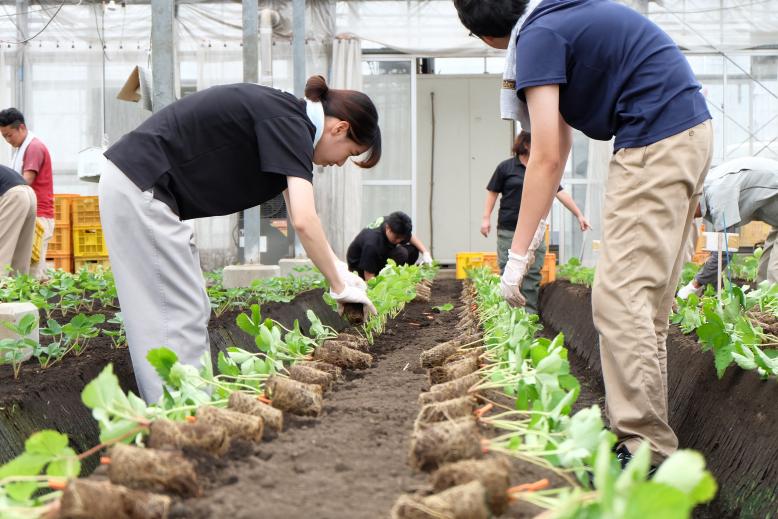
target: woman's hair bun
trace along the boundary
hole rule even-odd
[[[326,80],[322,75],[314,75],[309,78],[306,84],[304,93],[305,97],[314,102],[320,102],[325,98],[329,90]]]

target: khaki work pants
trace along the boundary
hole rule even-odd
[[[34,191],[28,186],[14,186],[0,197],[0,275],[4,275],[8,266],[18,274],[28,274],[29,270],[35,231],[35,225],[37,201]]]
[[[653,463],[659,463],[677,449],[678,441],[669,424],[668,404],[666,340],[672,303],[683,264],[685,246],[712,155],[713,137],[711,121],[699,125],[646,147],[619,150],[611,161],[605,198],[602,249],[592,293],[594,323],[600,335],[600,351],[606,394],[606,408],[613,430],[622,445],[635,452],[644,439],[650,443]]]

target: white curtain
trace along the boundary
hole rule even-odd
[[[4,109],[12,106],[13,100],[13,64],[15,60],[15,52],[8,52],[0,47],[0,109]],[[3,141],[0,141],[0,164],[9,166],[11,159],[11,147]]]
[[[351,241],[361,229],[362,172],[349,161],[344,167],[317,168],[314,174],[317,209],[334,252],[343,259]],[[362,54],[360,41],[355,39],[336,39],[333,44],[333,55],[332,72],[329,83],[332,88],[362,90]]]

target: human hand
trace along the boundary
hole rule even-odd
[[[434,260],[433,259],[429,251],[425,251],[421,256],[421,264],[426,265],[432,265]]]
[[[367,290],[351,286],[347,286],[342,293],[338,294],[330,291],[330,296],[338,303],[338,312],[342,315],[344,311],[344,305],[350,303],[363,305],[363,318],[366,321],[372,316],[377,314],[376,308],[367,295],[366,291]]]
[[[341,279],[346,287],[353,287],[365,290],[367,286],[365,281],[358,275],[350,271],[347,264],[344,261],[336,260],[336,267]]]
[[[592,227],[590,223],[587,219],[582,213],[579,217],[578,215],[578,220],[580,227],[581,231],[584,232],[592,229]]]
[[[483,236],[486,237],[489,235],[491,228],[490,218],[486,217],[485,216],[482,220],[480,231]]]
[[[510,250],[508,252],[508,261],[501,279],[501,294],[506,301],[512,306],[525,306],[526,300],[520,291],[521,285],[529,266],[530,254],[521,256]]]

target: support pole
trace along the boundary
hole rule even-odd
[[[156,112],[175,101],[175,60],[174,37],[174,18],[175,2],[168,0],[151,0],[152,14],[152,64],[153,84],[152,103],[153,111]]]
[[[26,108],[25,103],[25,93],[28,75],[28,65],[26,55],[28,45],[26,42],[17,45],[16,54],[16,86],[14,100],[15,107],[19,110],[24,113]],[[16,40],[20,42],[26,40],[29,36],[28,15],[30,5],[28,0],[16,0]]]
[[[306,31],[305,8],[305,0],[293,0],[293,38],[292,43],[293,49],[293,62],[294,94],[299,97],[303,97],[304,93],[306,79],[306,58],[305,47]]]
[[[249,83],[259,83],[259,57],[258,0],[242,0],[243,18],[243,81]],[[261,252],[261,210],[258,206],[243,211],[243,245],[240,249],[239,259],[243,263],[259,264]]]
[[[294,93],[297,97],[303,98],[307,76],[306,75],[306,54],[305,50],[306,30],[306,23],[305,0],[293,0],[292,4],[293,10],[293,36],[292,40],[293,62]],[[302,247],[294,232],[291,219],[287,216],[287,223],[289,243],[289,256],[293,258],[298,257],[303,251]]]
[[[250,83],[259,83],[259,44],[258,21],[258,0],[242,0],[243,12],[243,81]]]

